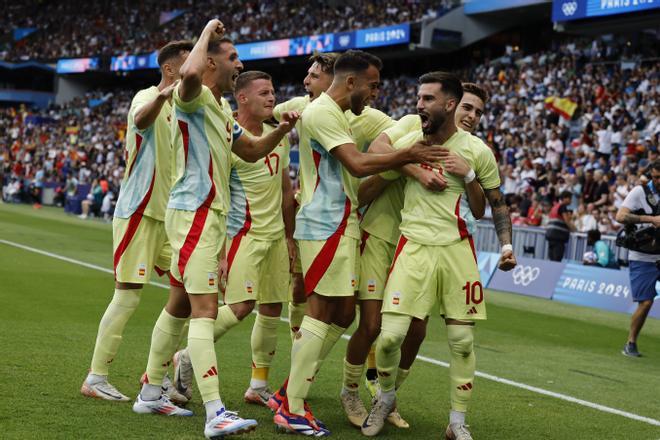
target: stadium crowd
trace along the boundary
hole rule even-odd
[[[50,60],[62,57],[108,56],[126,53],[131,54],[151,52],[172,40],[193,39],[195,30],[203,27],[209,11],[218,9],[220,21],[233,24],[229,36],[236,42],[257,41],[382,26],[436,17],[459,2],[452,0],[389,0],[378,5],[363,0],[357,1],[314,2],[295,0],[280,2],[264,0],[256,1],[225,1],[220,9],[215,2],[208,0],[129,1],[65,2],[45,2],[41,0],[32,0],[23,2],[3,2],[4,17],[0,19],[2,29],[25,28],[38,28],[37,32],[6,47],[0,52],[0,58],[12,60]],[[182,14],[171,20],[161,22],[161,15],[180,10]],[[96,30],[90,37],[90,29]],[[66,17],[77,17],[73,21]],[[7,34],[5,40],[12,40]]]
[[[466,72],[464,77],[485,87],[491,96],[477,134],[493,147],[500,164],[502,187],[510,207],[514,225],[543,226],[548,223],[550,211],[564,190],[572,193],[571,210],[576,231],[582,232],[597,229],[603,234],[614,234],[621,227],[614,219],[616,211],[632,187],[643,178],[642,171],[658,156],[660,72],[657,62],[642,61],[658,53],[626,53],[626,44],[593,42],[557,44],[549,51],[527,55],[516,51]],[[26,109],[5,109],[0,112],[0,162],[4,177],[3,198],[7,201],[33,201],[44,182],[55,181],[59,204],[65,204],[67,195],[75,195],[75,185],[92,185],[93,212],[99,213],[107,194],[116,195],[123,171],[122,144],[131,92],[90,95],[63,106],[37,112]],[[396,118],[415,111],[416,79],[412,77],[384,78],[376,107]],[[578,105],[571,119],[564,118],[544,104],[549,95],[567,98]],[[281,84],[278,91],[278,100],[284,100],[304,93],[300,84]],[[612,62],[622,57],[633,60],[629,63]]]

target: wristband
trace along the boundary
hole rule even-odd
[[[467,184],[471,183],[476,177],[476,174],[474,170],[472,169],[470,169],[466,176],[464,178],[464,182]]]
[[[511,244],[506,244],[502,246],[501,250],[501,254],[503,254],[508,251],[509,251],[513,252],[513,248]]]

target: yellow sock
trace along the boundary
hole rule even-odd
[[[412,318],[408,315],[389,313],[383,313],[382,318],[381,332],[378,340],[376,350],[376,359],[379,383],[382,391],[387,392],[395,390],[396,375],[401,356],[401,347],[409,328]]]
[[[103,316],[99,324],[98,332],[91,364],[91,374],[106,376],[108,375],[109,365],[113,360],[118,351],[122,338],[123,331],[127,322],[139,305],[140,299],[141,289],[115,289],[114,295]]]
[[[367,368],[370,369],[375,369],[376,367],[376,354],[375,356],[376,351],[376,347],[375,343],[371,346],[367,359]]]
[[[406,370],[399,368],[398,369],[395,382],[395,389],[398,390],[406,379],[408,377],[410,370]]]
[[[163,309],[153,329],[150,349],[146,372],[147,374],[148,383],[154,385],[162,385],[162,381],[165,374],[179,343],[181,333],[183,328],[187,321],[187,318],[175,318]]]
[[[240,322],[231,309],[228,305],[223,305],[218,308],[217,318],[216,318],[214,326],[214,341],[216,341],[224,335],[229,330]]]
[[[470,325],[447,325],[447,334],[450,353],[450,364],[449,368],[451,409],[455,411],[466,413],[473,389],[476,360],[473,348],[474,332],[474,326]]]
[[[177,346],[177,351],[182,349],[186,347],[187,345],[188,334],[189,326],[189,319],[186,319],[186,321],[181,331],[180,337]]]
[[[359,387],[359,383],[364,369],[364,364],[359,365],[355,365],[351,364],[344,357],[343,379],[343,385],[346,390],[351,391],[357,391]]]
[[[216,353],[213,338],[214,324],[214,320],[210,318],[194,318],[190,320],[188,340],[188,349],[195,377],[202,399],[204,403],[216,400],[220,400],[218,375]]]
[[[336,343],[340,338],[342,334],[346,331],[346,328],[343,328],[333,323],[329,326],[328,332],[323,343],[315,371],[315,376],[320,370],[322,364]]]
[[[307,316],[305,316],[302,322],[298,335],[294,341],[291,354],[291,368],[287,392],[290,412],[300,415],[305,415],[304,404],[304,400],[307,396],[312,382],[314,379],[315,369],[322,347],[330,326],[323,322]]]
[[[288,312],[289,324],[291,331],[291,337],[293,342],[296,333],[300,328],[306,309],[306,303],[299,303],[289,302],[288,307]]]
[[[272,317],[258,314],[254,323],[251,336],[252,362],[252,376],[251,387],[255,388],[259,388],[266,385],[268,377],[269,368],[276,350],[277,340],[277,331],[280,321],[280,317]]]

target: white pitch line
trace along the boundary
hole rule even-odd
[[[604,412],[617,415],[652,425],[656,426],[660,426],[660,420],[647,417],[610,407],[591,402],[560,393],[555,392],[511,380],[486,373],[478,371],[474,375],[482,378],[539,394],[555,398]],[[6,240],[0,239],[0,243],[67,262],[106,273],[113,274],[113,270],[46,251]],[[429,357],[418,355],[417,359],[427,363],[446,368],[450,367],[448,363]],[[169,289],[169,286],[164,284],[150,281],[149,283],[158,287]],[[351,335],[343,335],[342,338],[349,339]],[[286,318],[280,318],[284,321],[288,321]]]

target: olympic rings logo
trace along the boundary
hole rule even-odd
[[[564,2],[561,7],[562,13],[566,16],[571,16],[575,14],[577,10],[578,6],[576,2],[574,1],[570,1],[572,2]]]
[[[540,270],[539,267],[526,266],[522,265],[517,265],[512,272],[512,276],[514,284],[519,285],[527,286],[537,279],[540,274]]]

